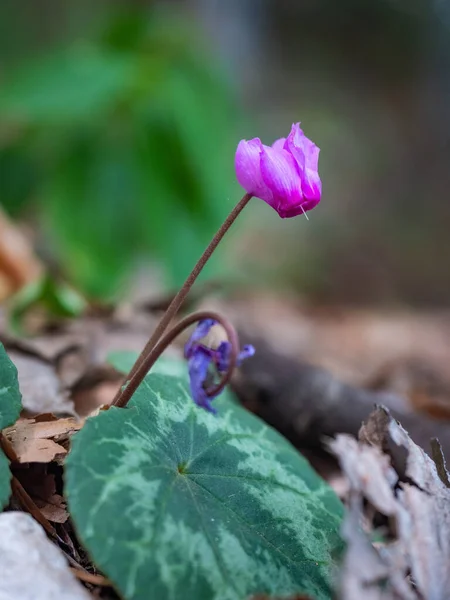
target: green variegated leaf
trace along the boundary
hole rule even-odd
[[[10,482],[11,480],[11,472],[9,466],[9,462],[7,458],[0,448],[0,510],[4,508],[8,503],[11,492]]]
[[[70,512],[80,538],[96,563],[114,583],[127,600],[176,600],[180,598],[203,600],[241,600],[258,593],[287,595],[303,591],[318,600],[331,598],[332,568],[342,546],[339,536],[342,508],[336,496],[286,440],[251,414],[222,397],[216,400],[217,416],[200,409],[192,402],[185,379],[159,374],[149,374],[126,409],[112,408],[87,421],[83,429],[74,436],[72,449],[66,464],[66,491]]]
[[[18,418],[20,414],[22,406],[16,368],[8,356],[2,344],[0,342],[0,431],[6,427],[13,425]],[[11,474],[9,468],[9,462],[0,447],[0,510],[8,503],[10,492],[10,484]]]
[[[156,373],[181,378],[188,382],[189,380],[187,363],[186,360],[180,357],[170,356],[171,357],[161,356],[152,367],[152,374]],[[108,362],[118,371],[126,375],[129,373],[138,357],[138,353],[131,351],[116,351],[109,354],[107,358]],[[229,388],[225,388],[221,395],[222,401],[225,400],[235,403],[237,402],[237,398]]]
[[[13,425],[18,418],[22,409],[21,396],[19,388],[17,373],[17,369],[8,356],[2,344],[0,342],[0,431],[6,427]]]

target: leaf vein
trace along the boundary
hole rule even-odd
[[[309,491],[303,492],[291,486],[282,483],[274,479],[266,478],[253,477],[245,475],[225,475],[209,473],[194,473],[190,472],[187,474],[191,477],[193,476],[197,477],[201,476],[206,477],[211,477],[227,479],[243,479],[247,481],[253,481],[263,483],[268,483],[293,492],[301,496],[310,496],[311,492]]]
[[[306,559],[299,561],[293,559],[280,550],[280,548],[276,546],[251,524],[223,501],[208,489],[193,479],[192,481],[199,487],[210,495],[227,510],[230,512],[252,532],[258,536],[271,548],[289,562],[298,565],[306,563],[313,563],[317,565],[326,565],[326,562],[313,559]]]
[[[207,538],[208,539],[218,567],[224,581],[226,583],[237,592],[239,593],[243,592],[237,588],[234,580],[229,574],[222,558],[221,557],[221,553],[214,538],[210,534],[208,529],[205,525],[200,508],[195,498],[193,491],[190,486],[188,478],[185,478],[186,486],[189,491],[198,514],[201,525]]]

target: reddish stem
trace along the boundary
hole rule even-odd
[[[230,380],[235,367],[239,350],[239,342],[237,334],[234,328],[229,321],[217,313],[210,311],[199,311],[188,316],[172,328],[155,346],[144,358],[125,388],[119,400],[116,404],[117,407],[124,408],[148,372],[163,352],[182,331],[194,323],[206,319],[212,319],[218,322],[222,326],[226,333],[231,346],[229,365],[227,370],[217,385],[210,389],[206,390],[208,396],[216,396],[221,392]]]
[[[185,299],[190,289],[208,260],[222,239],[237,217],[253,196],[247,193],[243,197],[230,213],[215,235],[186,280],[182,287],[173,299],[131,370],[127,377],[127,381],[131,381],[147,356],[161,337],[168,326],[177,313]],[[112,404],[116,406],[125,406],[129,400],[133,392],[129,393],[130,384],[117,392]]]

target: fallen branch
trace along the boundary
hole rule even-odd
[[[363,421],[367,419],[375,405],[382,405],[387,407],[395,418],[401,421],[415,442],[425,448],[430,448],[430,438],[438,437],[445,453],[450,455],[450,428],[446,421],[431,418],[421,413],[416,413],[406,399],[396,394],[362,389],[344,383],[324,369],[277,354],[263,341],[243,339],[246,344],[249,340],[258,350],[253,358],[242,366],[239,379],[233,384],[241,400],[246,406],[283,434],[296,446],[314,448],[322,446],[324,436],[333,436],[339,433],[348,433],[356,436]]]

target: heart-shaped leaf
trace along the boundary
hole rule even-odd
[[[115,584],[127,600],[194,598],[198,600],[240,600],[257,593],[287,595],[298,592],[307,593],[318,600],[331,598],[331,575],[341,544],[338,532],[343,508],[336,496],[286,440],[245,410],[221,397],[214,402],[220,414],[215,416],[199,408],[192,402],[185,379],[152,373],[144,381],[126,409],[112,408],[87,421],[83,429],[74,436],[72,449],[66,464],[66,492],[72,517],[81,539],[97,564]]]
[[[2,344],[0,342],[0,431],[6,427],[13,425],[18,418],[22,409],[21,396],[18,383],[17,370],[7,354]],[[7,504],[10,494],[10,481],[11,477],[8,461],[0,447],[0,510]]]
[[[11,480],[11,472],[9,468],[9,462],[7,458],[0,448],[0,511],[7,505],[11,492],[10,482]]]
[[[0,342],[0,431],[6,427],[13,425],[18,418],[22,408],[21,396],[18,382],[17,369],[7,354],[2,344]]]

